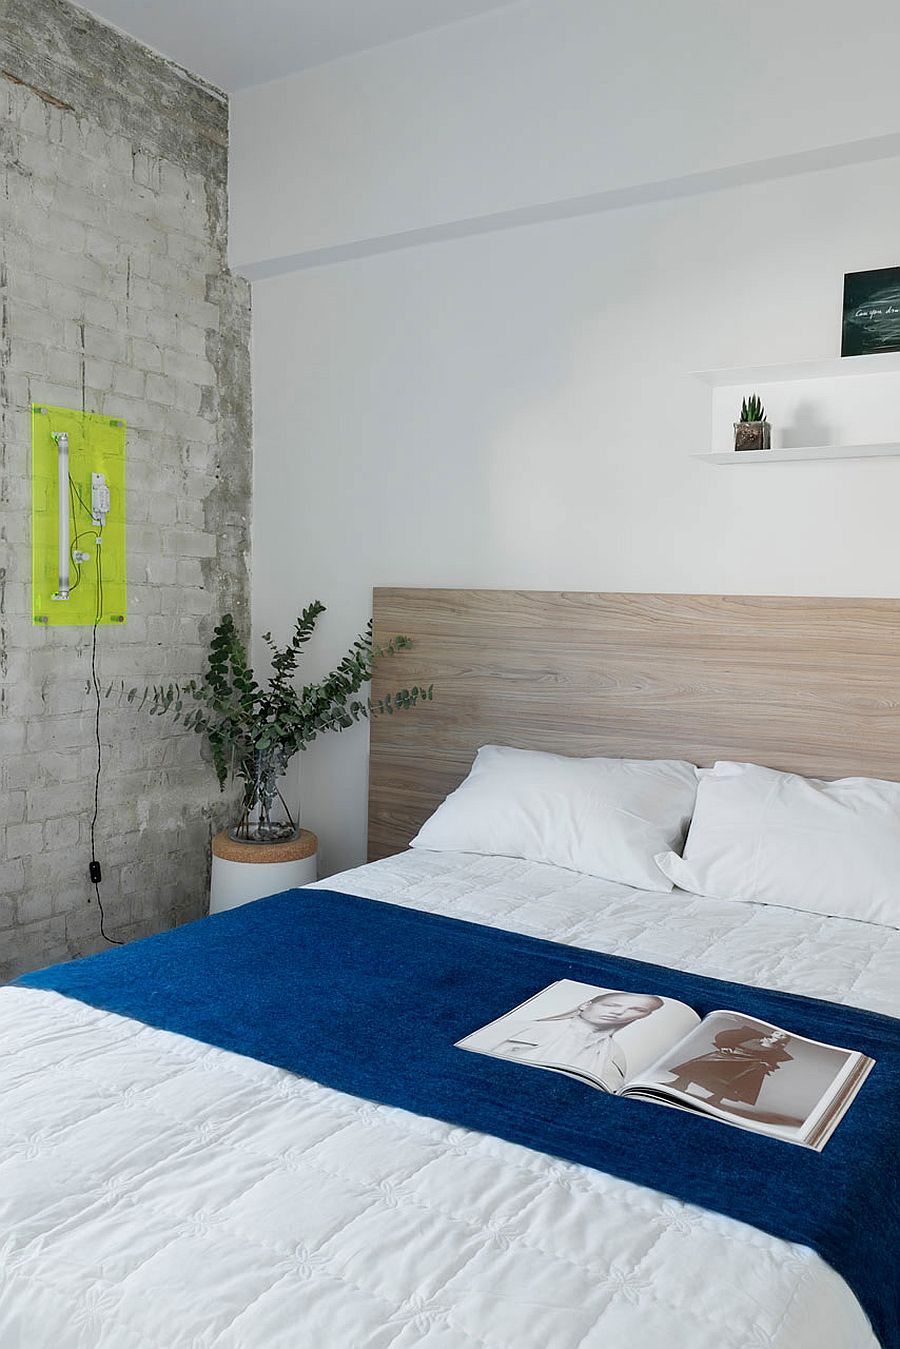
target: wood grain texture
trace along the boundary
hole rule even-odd
[[[705,767],[720,759],[735,759],[825,778],[858,775],[900,779],[900,600],[471,590],[375,589],[373,610],[376,641],[402,632],[414,640],[413,650],[378,662],[374,683],[376,696],[411,683],[434,683],[434,703],[372,722],[369,779],[369,859],[399,852],[448,792],[462,781],[479,746],[490,743],[570,754],[685,759]]]

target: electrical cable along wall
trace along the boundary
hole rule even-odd
[[[101,935],[109,942],[116,941],[106,934],[100,888],[103,873],[95,850],[102,762],[100,727],[101,692],[97,669],[97,628],[104,623],[124,624],[126,617],[125,496],[125,421],[96,414],[35,404],[32,409],[32,518],[33,618],[34,624],[92,626],[91,685],[95,701],[94,730],[96,749],[96,766],[90,834],[91,854],[88,873],[99,910]]]

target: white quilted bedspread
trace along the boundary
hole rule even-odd
[[[0,1349],[420,1349],[874,1349],[866,1318],[842,1281],[814,1253],[651,1191],[487,1137],[345,1096],[274,1068],[36,990],[0,989]],[[900,931],[775,908],[638,892],[549,867],[505,859],[413,852],[329,880],[335,888],[717,976],[786,989],[900,1015]]]

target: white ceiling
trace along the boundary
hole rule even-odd
[[[269,81],[333,59],[505,6],[512,0],[89,0],[83,7],[228,92]]]

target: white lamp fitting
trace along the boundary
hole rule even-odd
[[[69,600],[70,582],[69,486],[69,438],[67,432],[51,433],[58,447],[58,591],[52,595],[52,600],[65,601]]]

